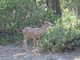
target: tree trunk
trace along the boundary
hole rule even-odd
[[[60,0],[54,0],[50,1],[52,2],[52,9],[56,15],[62,16],[62,14],[60,4]]]
[[[48,8],[49,6],[49,0],[46,0],[46,4]]]
[[[55,0],[53,0],[51,1],[52,5],[52,9],[56,15],[56,5]]]
[[[36,4],[36,0],[32,0],[35,2]]]
[[[77,16],[79,20],[80,18],[80,7],[78,7],[77,12]]]

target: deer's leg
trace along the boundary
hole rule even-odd
[[[33,37],[34,46],[34,50],[36,47],[36,41]]]
[[[36,44],[37,42],[37,49],[39,49],[39,40],[37,40]]]
[[[39,54],[37,55],[40,55],[39,50],[39,40],[36,41],[37,45],[36,50],[37,48],[36,52]]]
[[[23,42],[27,52],[28,52],[27,40],[24,39]]]
[[[37,55],[38,52],[39,54],[38,45],[39,41],[34,38],[33,40],[34,44],[34,50],[32,52]]]

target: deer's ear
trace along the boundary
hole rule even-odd
[[[46,21],[44,21],[44,24],[48,22]]]

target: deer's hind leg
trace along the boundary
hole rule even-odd
[[[36,47],[36,42],[35,38],[33,38],[34,50]]]
[[[28,53],[28,43],[27,45],[28,37],[27,38],[26,34],[24,34],[24,38],[23,43],[24,43],[24,47]]]
[[[27,40],[25,39],[23,40],[24,46],[24,47],[28,53],[28,51]]]

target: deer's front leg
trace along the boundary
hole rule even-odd
[[[37,44],[36,49],[36,51],[35,51],[37,55],[40,55],[39,50],[39,40],[36,40],[36,46]]]
[[[37,40],[37,50],[39,54],[39,40]]]

